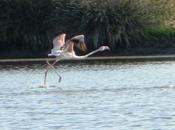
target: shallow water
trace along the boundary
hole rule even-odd
[[[59,130],[57,129],[66,130],[175,130],[175,62],[170,62],[154,62],[110,63],[78,64],[77,65],[65,64],[57,65],[56,69],[62,76],[62,82],[58,84],[58,78],[52,70],[49,71],[47,83],[49,88],[43,88],[39,87],[43,84],[44,72],[45,68],[41,65],[16,66],[0,65],[0,129],[5,130]]]

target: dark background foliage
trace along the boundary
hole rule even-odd
[[[54,23],[51,17],[52,13],[55,9],[56,8],[53,4],[51,0],[37,0],[39,1],[31,0],[2,0],[0,5],[2,6],[1,11],[1,32],[3,43],[9,44],[9,48],[16,49],[28,49],[34,51],[38,51],[43,50],[47,48],[49,44],[45,44],[49,42],[49,33],[54,27]]]
[[[162,20],[167,13],[166,8],[166,1],[158,0],[159,2],[154,2],[146,0],[77,0],[0,0],[0,48],[1,52],[10,50],[15,51],[15,50],[20,51],[34,52],[36,53],[47,52],[52,46],[52,41],[53,37],[63,32],[68,33],[68,38],[78,34],[82,33],[86,35],[86,39],[87,45],[89,49],[94,49],[102,45],[107,45],[111,47],[112,51],[125,51],[134,48],[138,48],[147,46],[151,46],[154,42],[154,40],[159,41],[157,48],[161,42],[160,38],[161,39],[167,39],[167,36],[162,35],[161,37],[157,36],[158,32],[169,32],[169,30],[163,31],[160,29],[156,30],[147,28],[160,28],[162,25]],[[168,39],[170,40],[175,35],[169,35]],[[148,42],[150,40],[153,42]]]

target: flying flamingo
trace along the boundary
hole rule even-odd
[[[84,40],[84,35],[78,35],[72,38],[65,41],[66,34],[64,33],[60,35],[59,35],[53,39],[53,49],[51,49],[51,53],[47,55],[50,56],[54,56],[56,57],[53,63],[49,63],[48,59],[46,62],[48,66],[45,72],[44,81],[44,86],[46,86],[46,79],[49,67],[51,67],[55,72],[59,78],[59,82],[61,82],[61,77],[56,71],[54,65],[59,61],[65,59],[82,59],[86,58],[91,55],[98,52],[108,50],[110,50],[111,49],[107,46],[102,46],[99,48],[85,55],[81,56],[76,55],[74,50],[74,46],[78,48],[83,51],[85,51],[87,49]]]

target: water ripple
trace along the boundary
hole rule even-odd
[[[62,83],[58,84],[56,76],[52,70],[49,71],[47,83],[49,88],[41,88],[39,84],[43,84],[43,79],[45,68],[40,65],[30,65],[4,66],[0,65],[0,123],[0,128],[4,130],[29,130],[34,129],[41,130],[45,129],[50,130],[56,130],[60,129],[69,130],[129,130],[133,129],[144,130],[150,129],[171,130],[175,129],[174,125],[175,119],[175,71],[175,62],[152,62],[112,63],[113,62],[104,64],[100,63],[94,64],[65,64],[57,65],[56,69],[63,77]]]

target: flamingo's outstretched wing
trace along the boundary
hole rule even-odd
[[[74,41],[75,46],[81,50],[84,51],[87,49],[84,38],[84,35],[76,35],[78,36],[74,36],[74,37],[70,39],[73,43]]]
[[[55,49],[59,50],[63,47],[65,43],[65,39],[66,35],[64,32],[63,34],[61,34],[57,36],[53,39],[53,49],[54,49],[57,50]]]
[[[66,34],[64,33],[62,34],[61,34],[57,36],[53,39],[53,49],[52,49],[50,54],[47,55],[49,56],[59,56],[62,51],[62,48],[65,44],[65,40]]]
[[[84,43],[84,35],[76,35],[78,36],[74,36],[74,37],[70,39],[72,40],[76,40],[81,42]]]

